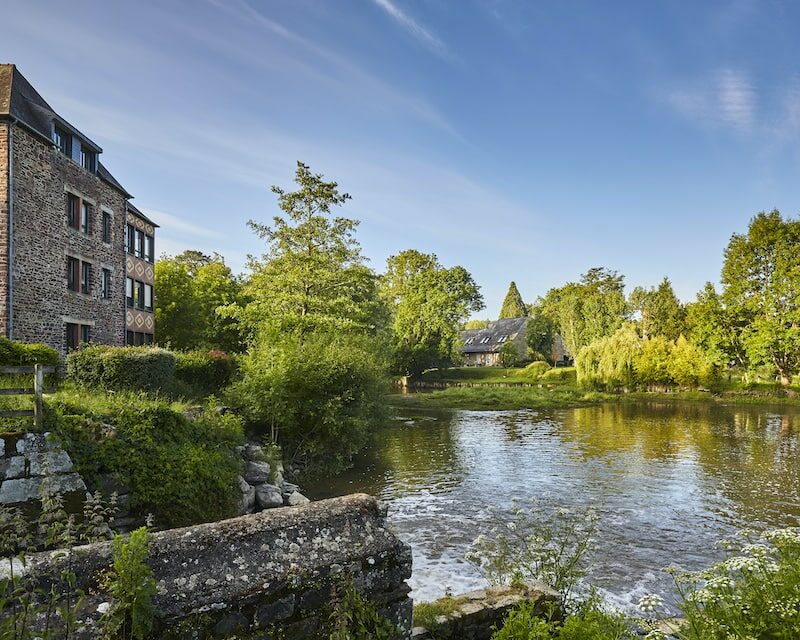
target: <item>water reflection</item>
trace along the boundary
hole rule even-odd
[[[511,508],[513,500],[526,501],[543,496],[554,504],[583,507],[594,505],[601,515],[600,543],[590,578],[621,606],[629,605],[645,592],[655,591],[670,599],[672,583],[660,569],[674,563],[696,569],[718,558],[713,542],[744,526],[760,527],[794,525],[800,517],[800,414],[795,410],[711,406],[699,404],[648,403],[637,405],[607,405],[566,411],[424,412],[405,415],[380,433],[374,446],[345,474],[307,490],[315,499],[363,490],[389,502],[391,523],[414,550],[413,596],[422,600],[438,597],[449,587],[457,591],[482,585],[481,578],[462,558],[472,539],[493,524],[489,507]]]

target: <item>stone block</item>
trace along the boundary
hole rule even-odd
[[[270,466],[267,462],[249,461],[246,464],[245,479],[249,484],[258,485],[269,481],[270,475]]]

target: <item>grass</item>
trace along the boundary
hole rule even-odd
[[[420,603],[414,606],[413,613],[413,625],[423,627],[429,630],[435,629],[438,625],[437,619],[442,616],[447,617],[458,611],[461,606],[470,600],[465,597],[455,597],[447,595],[436,601],[428,603]]]
[[[575,368],[567,368],[551,369],[542,373],[540,363],[534,363],[528,367],[514,368],[486,367],[464,367],[445,369],[435,369],[424,372],[417,381],[423,383],[463,384],[512,385],[526,386],[533,384],[563,384],[575,381]]]

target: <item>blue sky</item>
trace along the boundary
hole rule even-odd
[[[714,2],[459,0],[246,0],[7,2],[4,6],[0,61],[14,62],[58,112],[104,147],[104,162],[160,225],[158,252],[194,248],[221,253],[237,272],[261,245],[244,224],[250,218],[268,220],[276,211],[270,184],[290,185],[296,159],[340,183],[354,198],[345,211],[362,221],[358,237],[375,270],[382,271],[387,256],[409,247],[436,253],[445,265],[464,265],[482,286],[488,308],[478,316],[495,316],[512,278],[529,301],[598,264],[622,271],[629,286],[654,285],[667,274],[683,300],[692,300],[705,281],[718,279],[724,245],[756,212],[775,207],[795,217],[800,206],[800,3],[748,0]]]

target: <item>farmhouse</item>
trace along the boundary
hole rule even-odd
[[[506,344],[511,343],[516,347],[519,359],[524,360],[527,356],[526,332],[528,317],[502,319],[492,322],[484,329],[465,330],[460,333],[464,362],[465,366],[501,366],[501,351]]]

